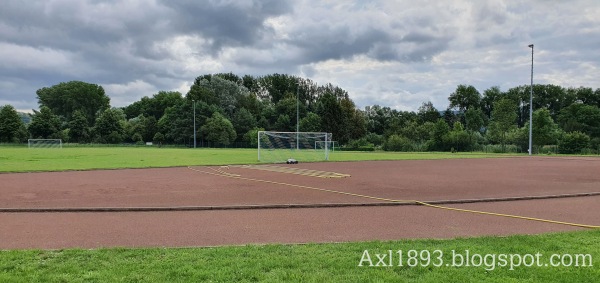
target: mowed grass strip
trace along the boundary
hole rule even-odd
[[[50,171],[109,169],[134,168],[168,167],[202,165],[223,165],[246,164],[257,164],[257,149],[204,149],[140,147],[67,147],[60,149],[40,148],[30,149],[22,147],[0,147],[0,172],[27,172]],[[352,152],[336,151],[329,156],[331,161],[391,160],[428,159],[469,158],[479,158],[509,156],[509,155],[474,153],[414,153],[370,152]]]
[[[443,240],[415,240],[327,244],[283,245],[258,245],[200,248],[175,248],[72,250],[52,250],[0,251],[0,282],[253,282],[257,281],[272,282],[493,282],[596,282],[600,275],[599,261],[600,255],[600,230],[585,231],[528,236],[489,237]],[[493,266],[490,259],[485,263],[471,262],[469,266],[452,266],[454,253],[466,255],[466,251],[480,255],[517,254],[521,256],[540,254],[541,268],[536,263],[533,267],[515,266],[512,271],[509,265],[500,267],[498,259]],[[559,267],[545,266],[552,254],[589,254],[592,261],[583,266],[563,266]],[[395,255],[392,266],[368,267],[369,263],[363,260],[363,267],[358,267],[365,250],[369,251],[373,264],[379,263],[376,254],[387,254],[389,249]],[[443,264],[440,268],[432,265],[439,260],[433,258],[436,249],[443,252]],[[407,255],[410,250],[419,251],[419,258],[409,263]],[[398,266],[398,250],[404,253],[404,266]],[[425,260],[428,256],[421,251],[427,251],[433,255],[429,263]],[[459,261],[457,257],[454,262],[458,265]]]

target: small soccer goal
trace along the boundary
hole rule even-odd
[[[336,148],[339,148],[339,145],[337,141],[315,141],[315,149],[319,148],[323,148],[327,147],[330,153],[331,152],[335,152]]]
[[[258,131],[258,161],[268,163],[285,163],[291,159],[301,162],[312,162],[329,160],[329,156],[331,151],[332,141],[332,134],[324,132],[286,132],[264,131]]]
[[[60,139],[28,139],[28,148],[62,148],[62,140]]]

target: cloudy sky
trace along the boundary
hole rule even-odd
[[[160,90],[175,90],[186,94],[195,77],[205,74],[228,72],[258,76],[275,73],[284,73],[306,77],[320,84],[331,83],[346,89],[359,107],[376,104],[403,110],[415,110],[425,101],[432,101],[439,110],[448,106],[447,96],[460,84],[471,84],[481,91],[497,85],[503,90],[530,82],[531,43],[535,44],[534,83],[600,88],[600,3],[596,0],[582,1],[536,0],[446,1],[362,0],[358,1],[330,0],[236,0],[109,0],[3,0],[0,12],[0,105],[9,104],[20,110],[38,109],[36,90],[62,82],[77,80],[103,85],[114,107],[126,106],[144,96],[151,96]]]

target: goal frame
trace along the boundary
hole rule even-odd
[[[292,135],[296,135],[296,141],[300,140],[300,135],[306,135],[323,136],[325,140],[323,141],[325,145],[324,150],[324,157],[325,161],[329,161],[329,145],[331,142],[332,134],[327,132],[296,132],[274,131],[258,131],[257,136],[257,149],[258,161],[261,161],[261,136],[267,134],[279,134]],[[298,146],[300,144],[296,142],[297,149],[300,150]],[[315,142],[315,148],[316,146],[316,141]]]
[[[28,139],[28,148],[63,148],[63,144],[62,139]],[[32,146],[33,143],[38,142],[42,142],[44,141],[48,141],[46,142],[52,141],[56,141],[58,146],[54,147],[48,146],[44,147],[40,147]]]

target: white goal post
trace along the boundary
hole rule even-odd
[[[294,159],[301,162],[312,161],[324,161],[329,160],[329,156],[332,144],[332,134],[324,132],[288,132],[266,131],[259,131],[257,136],[258,148],[258,160],[262,162],[279,163],[284,163],[289,159]]]
[[[62,148],[62,140],[60,139],[28,139],[28,148]]]

